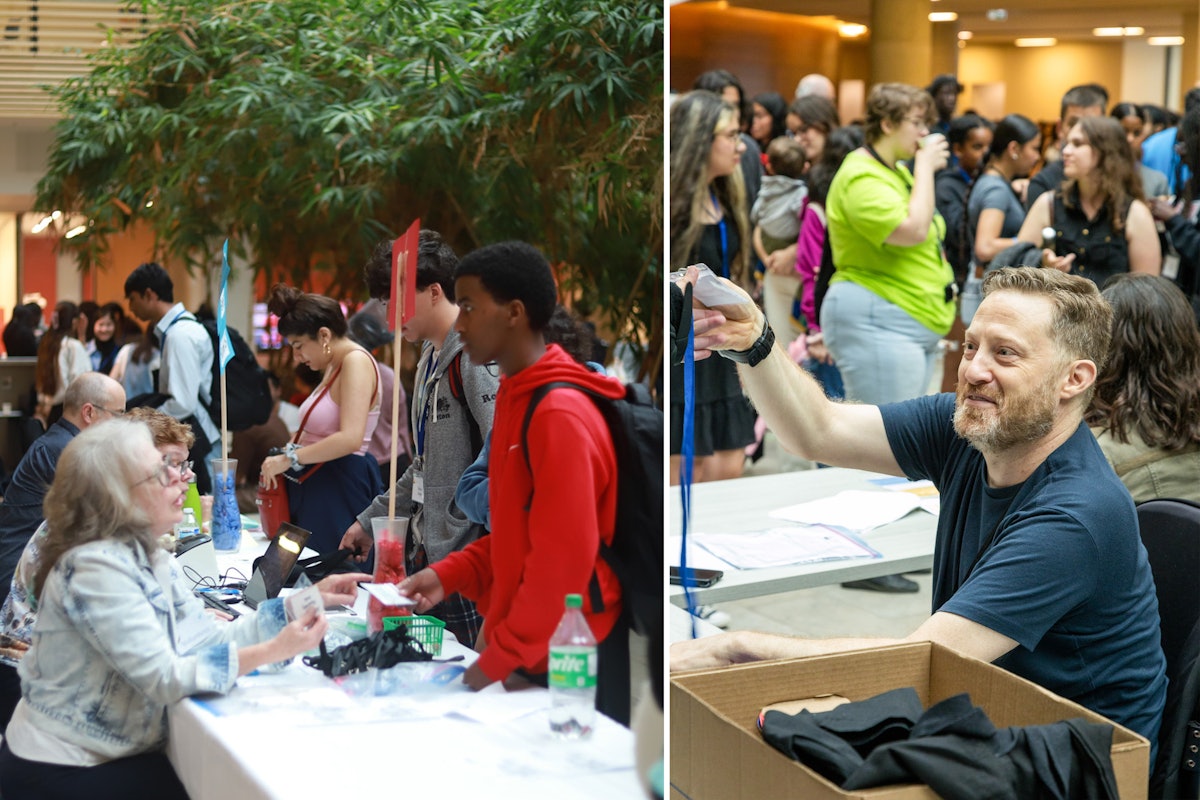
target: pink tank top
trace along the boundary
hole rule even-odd
[[[307,413],[307,421],[299,440],[301,446],[313,444],[339,431],[340,427],[340,407],[333,399],[330,391],[322,391],[318,389],[302,402],[299,411],[302,420]],[[366,453],[379,418],[380,410],[378,406],[368,412],[367,421],[362,442],[356,453],[361,454]],[[379,369],[372,356],[376,376],[375,393],[379,386]],[[339,376],[334,376],[335,382]]]

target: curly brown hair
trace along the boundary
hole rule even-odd
[[[1086,418],[1089,425],[1103,427],[1118,441],[1128,443],[1135,435],[1152,447],[1175,451],[1200,440],[1200,331],[1186,296],[1170,279],[1147,274],[1126,273],[1109,278],[1102,293],[1114,311],[1109,362],[1096,379],[1096,392]]]

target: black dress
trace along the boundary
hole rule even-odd
[[[715,451],[741,449],[754,441],[755,412],[742,391],[735,363],[719,356],[715,355],[695,364],[696,397],[694,423],[695,456],[712,455]],[[673,365],[670,378],[671,398],[671,454],[679,454],[682,449],[682,440],[684,405],[682,365]],[[720,274],[722,261],[719,225],[714,224],[706,226],[690,263],[704,263]],[[737,252],[740,244],[735,226],[727,225],[729,253]]]

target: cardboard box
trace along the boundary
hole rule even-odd
[[[755,724],[763,706],[833,694],[857,702],[891,689],[912,686],[925,707],[966,691],[974,704],[983,708],[997,727],[1045,724],[1077,717],[1108,723],[1106,718],[988,663],[965,657],[933,643],[913,643],[818,657],[758,663],[717,670],[683,673],[671,677],[669,775],[672,800],[817,800],[827,798],[869,798],[873,800],[937,800],[930,788],[914,784],[848,792],[766,744]],[[1112,761],[1120,796],[1132,800],[1147,797],[1149,770],[1149,741],[1114,723]]]

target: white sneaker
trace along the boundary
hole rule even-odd
[[[727,628],[731,621],[730,615],[726,612],[719,610],[712,606],[706,605],[700,605],[695,608],[695,616],[719,628],[723,629]]]

